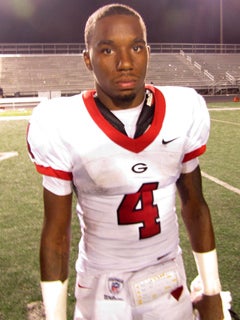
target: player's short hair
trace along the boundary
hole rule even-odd
[[[94,31],[95,26],[98,20],[99,20],[105,17],[115,15],[129,15],[134,16],[138,18],[141,25],[142,26],[145,37],[147,37],[147,35],[146,26],[144,21],[140,14],[135,10],[132,8],[126,5],[115,3],[117,4],[111,4],[101,7],[92,14],[88,19],[85,26],[84,36],[85,40],[85,45],[87,49]]]

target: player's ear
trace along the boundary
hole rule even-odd
[[[89,52],[86,50],[83,51],[83,56],[85,64],[90,71],[92,71],[92,67],[90,59]]]
[[[150,57],[151,47],[148,45],[146,46],[147,50],[148,61],[148,65],[149,65],[149,61]]]
[[[150,45],[147,45],[148,54],[150,55],[151,51],[151,49]]]

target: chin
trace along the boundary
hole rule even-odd
[[[114,97],[112,98],[116,101],[118,101],[124,103],[128,103],[133,101],[136,97],[136,93],[130,92],[124,92],[124,93],[117,95]]]

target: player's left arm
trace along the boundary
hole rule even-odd
[[[194,305],[198,310],[200,314],[201,320],[223,320],[223,315],[222,304],[220,295],[221,287],[219,279],[214,232],[209,208],[204,198],[202,190],[201,172],[198,165],[196,169],[189,173],[181,174],[177,182],[177,187],[181,202],[181,211],[183,220],[187,230],[199,273],[203,282],[203,294],[199,301],[194,301]]]

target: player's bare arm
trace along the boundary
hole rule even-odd
[[[202,189],[202,185],[200,168],[198,167],[193,172],[186,174],[182,174],[177,182],[177,186],[181,201],[181,212],[190,240],[193,251],[199,253],[212,252],[215,248],[215,243],[213,227],[209,208],[203,196]],[[200,313],[201,320],[222,320],[223,318],[222,304],[220,294],[218,293],[211,295],[202,295],[201,299],[193,302],[194,306]]]
[[[193,172],[186,174],[182,174],[177,182],[177,186],[181,201],[181,213],[189,235],[193,251],[198,252],[206,252],[215,249],[215,242],[213,230],[210,213],[208,206],[203,196],[202,189],[201,175],[199,165]]]
[[[43,197],[44,195],[44,219],[41,240],[40,254],[41,276],[41,281],[52,281],[59,280],[63,281],[67,279],[68,275],[68,265],[70,246],[70,236],[71,216],[72,194],[64,196],[58,196],[44,188]]]

